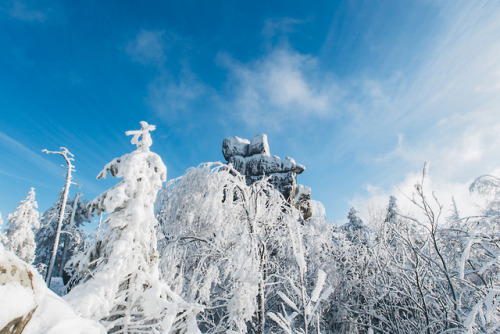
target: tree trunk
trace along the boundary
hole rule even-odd
[[[68,250],[71,243],[71,237],[67,234],[65,234],[64,239],[64,246],[62,255],[61,260],[61,265],[59,271],[59,277],[63,276],[64,265],[66,261]],[[75,196],[74,200],[70,219],[69,224],[68,226],[72,227],[74,224],[74,219],[78,203],[79,198],[82,196],[81,193],[77,193]]]
[[[72,155],[67,149],[62,147],[60,152],[54,152],[43,150],[44,152],[58,154],[62,155],[65,160],[67,164],[67,170],[65,187],[63,193],[61,201],[61,206],[57,228],[49,266],[47,271],[46,280],[47,285],[50,289],[50,284],[52,276],[52,272],[54,267],[61,232],[62,224],[64,217],[65,208],[68,196],[69,188],[71,184],[73,165],[71,163],[72,158],[68,157],[68,154],[72,156]]]

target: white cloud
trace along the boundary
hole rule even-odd
[[[152,64],[158,66],[163,65],[166,60],[165,50],[167,46],[164,39],[165,32],[161,31],[155,31],[141,30],[137,35],[135,39],[129,42],[126,48],[126,52],[131,56],[133,60],[145,64]]]
[[[262,33],[266,41],[267,47],[271,47],[277,43],[284,44],[288,43],[288,36],[295,32],[297,26],[302,25],[310,20],[304,20],[287,17],[284,18],[277,18],[267,19],[264,25]]]
[[[178,80],[170,76],[166,75],[158,77],[148,85],[148,92],[147,103],[159,116],[166,117],[174,117],[181,113],[189,112],[194,104],[198,102],[201,97],[205,96],[208,88],[191,72],[186,70],[180,76]]]
[[[336,107],[341,98],[342,91],[337,83],[327,74],[321,73],[317,59],[311,56],[301,54],[287,48],[280,48],[274,50],[260,59],[247,64],[238,63],[225,54],[219,55],[219,63],[229,70],[230,84],[232,88],[230,104],[232,109],[237,111],[237,116],[250,126],[258,126],[260,122],[273,123],[277,125],[288,120],[295,120],[310,116],[330,116],[337,112]]]
[[[373,182],[377,186],[366,185],[366,190],[354,198],[350,204],[356,206],[368,219],[370,207],[387,205],[389,194],[401,198],[405,209],[411,207],[402,194],[411,195],[415,182],[420,179],[419,170],[425,161],[430,161],[432,166],[430,176],[427,181],[427,188],[434,190],[448,211],[454,196],[462,215],[477,213],[479,199],[469,196],[468,185],[478,176],[485,174],[499,175],[500,159],[500,83],[500,40],[497,35],[500,30],[500,4],[492,1],[446,3],[441,6],[442,32],[433,38],[433,45],[428,52],[415,54],[420,60],[420,66],[398,74],[398,80],[402,80],[402,86],[375,80],[367,86],[365,97],[369,97],[368,101],[362,102],[360,120],[350,132],[361,138],[375,138],[389,134],[399,138],[393,149],[373,157]],[[364,109],[363,104],[372,106]]]
[[[157,31],[141,30],[133,40],[128,43],[126,50],[127,54],[135,61],[139,62],[144,65],[151,65],[157,67],[158,75],[148,84],[148,94],[145,99],[146,102],[150,107],[158,116],[166,118],[175,117],[183,113],[189,112],[195,103],[199,102],[200,98],[206,95],[207,87],[198,77],[189,70],[189,66],[185,64],[182,69],[177,75],[170,73],[167,66],[167,52],[170,45],[167,44],[167,34],[169,41],[173,43],[176,38],[171,34],[164,31]]]
[[[8,13],[11,17],[22,21],[29,22],[44,22],[47,18],[47,14],[39,10],[28,8],[26,4],[20,1],[13,1],[12,6],[8,9]]]

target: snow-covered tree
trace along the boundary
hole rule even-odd
[[[58,154],[62,156],[66,162],[67,166],[65,167],[67,171],[65,179],[66,179],[65,185],[62,192],[61,202],[61,206],[55,236],[54,243],[52,249],[51,255],[47,270],[46,277],[46,281],[48,286],[50,287],[52,273],[55,263],[57,253],[59,246],[59,241],[62,228],[62,224],[64,219],[65,208],[68,197],[69,189],[72,183],[72,172],[74,171],[74,167],[72,163],[74,155],[70,152],[64,147],[60,147],[60,151],[49,151],[45,149],[41,151],[50,154]]]
[[[86,208],[87,202],[81,200],[81,194],[78,192],[73,200],[67,200],[61,230],[61,241],[57,250],[56,257],[53,269],[57,276],[62,276],[62,271],[67,261],[77,252],[83,250],[84,242],[86,235],[82,229],[82,225],[91,220],[90,211]],[[57,226],[61,209],[63,191],[61,191],[56,202],[44,212],[41,218],[41,227],[35,232],[35,240],[37,245],[36,256],[34,264],[41,274],[46,274],[46,270],[50,261],[57,230]]]
[[[245,177],[228,165],[217,163],[208,163],[190,169],[181,177],[168,183],[158,200],[158,215],[163,236],[160,249],[164,278],[174,289],[188,300],[206,306],[199,316],[201,329],[206,333],[249,332],[263,333],[283,330],[280,324],[272,320],[282,316],[282,297],[301,300],[295,302],[302,313],[289,322],[289,326],[298,331],[308,323],[311,328],[317,327],[317,322],[311,323],[311,316],[317,312],[309,312],[308,305],[316,305],[317,300],[310,301],[309,294],[313,289],[309,281],[315,281],[318,272],[316,263],[307,271],[309,246],[301,244],[306,227],[313,233],[314,228],[304,225],[299,211],[288,203],[284,198],[266,179],[247,185]],[[311,236],[310,240],[319,248],[316,254],[320,254],[321,240]],[[295,293],[294,287],[299,289],[299,294]],[[309,295],[302,295],[301,290]]]
[[[91,247],[72,261],[76,265],[81,281],[65,298],[80,314],[99,320],[107,329],[109,333],[166,333],[170,332],[189,333],[198,332],[195,316],[199,309],[194,305],[186,303],[166,285],[160,281],[158,261],[156,230],[157,221],[154,214],[154,204],[158,190],[166,179],[166,168],[159,156],[149,150],[152,143],[150,132],[156,127],[141,121],[141,129],[136,131],[127,131],[126,135],[133,135],[131,143],[137,145],[137,149],[131,153],[116,158],[105,166],[97,178],[105,178],[108,172],[113,176],[124,179],[119,183],[99,196],[88,205],[98,214],[105,211],[109,214],[104,223],[107,227]]]
[[[21,201],[15,212],[8,215],[6,219],[10,219],[7,224],[6,236],[8,240],[6,247],[24,261],[31,264],[35,257],[35,252],[36,246],[34,238],[34,234],[32,228],[38,228],[40,225],[39,218],[38,205],[35,199],[35,192],[32,187],[27,197]]]
[[[69,217],[63,225],[62,233],[61,252],[58,270],[58,276],[63,278],[63,271],[68,260],[77,252],[83,250],[86,236],[85,232],[80,228],[84,221],[91,221],[90,213],[86,206],[88,205],[86,201],[81,202],[82,193],[77,193],[71,204],[71,212]]]
[[[485,175],[478,178],[471,184],[470,191],[486,197],[486,203],[483,216],[458,219],[452,230],[457,236],[460,241],[460,256],[457,262],[459,279],[463,280],[470,293],[465,303],[466,309],[464,316],[463,324],[468,333],[483,332],[492,333],[500,329],[500,179],[490,175]]]
[[[424,333],[449,332],[472,333],[494,333],[500,329],[500,250],[499,216],[494,208],[498,199],[495,188],[495,180],[490,177],[477,179],[470,190],[482,193],[487,189],[490,200],[486,205],[485,216],[459,218],[457,207],[452,208],[451,217],[444,217],[443,206],[435,195],[425,189],[425,168],[422,180],[416,183],[414,195],[410,197],[417,215],[406,215],[395,208],[394,201],[390,202],[384,222],[377,225],[380,229],[368,233],[375,233],[374,242],[365,252],[365,259],[354,261],[364,245],[355,244],[339,260],[334,256],[334,263],[346,263],[351,272],[356,273],[359,284],[353,292],[363,298],[349,299],[343,298],[339,300],[346,315],[345,320],[351,324],[350,332],[371,330],[376,332],[405,333]],[[333,297],[349,295],[348,288],[353,280],[342,278],[338,294]],[[338,316],[342,309],[331,315],[333,319],[344,319]],[[364,266],[367,270],[362,276]]]
[[[358,243],[358,242],[362,243],[366,243],[368,239],[368,232],[366,227],[361,218],[360,218],[356,209],[352,207],[349,212],[347,217],[349,221],[342,227],[345,231],[348,238],[352,241]]]
[[[327,300],[333,289],[326,284],[327,278],[327,274],[321,269],[317,270],[317,277],[313,286],[311,286],[310,274],[308,276],[308,264],[312,262],[307,261],[306,250],[303,240],[302,226],[295,220],[288,220],[287,225],[290,237],[289,240],[292,247],[293,257],[298,270],[289,270],[280,274],[288,278],[282,282],[283,291],[275,291],[281,300],[279,311],[274,310],[266,313],[283,331],[291,333],[300,331],[307,334],[310,328],[315,328],[319,333],[321,326],[321,320],[322,303]]]
[[[258,303],[264,308],[263,295],[258,302],[258,296],[262,287],[261,258],[267,255],[267,252],[258,255],[255,249],[259,234],[255,231],[257,222],[247,217],[254,217],[256,210],[245,207],[245,203],[260,200],[257,196],[250,200],[245,178],[229,166],[217,164],[203,164],[197,168],[192,168],[181,178],[171,181],[163,191],[159,203],[159,216],[164,237],[161,250],[163,272],[166,280],[189,301],[205,304],[205,311],[200,314],[200,326],[204,332],[224,333],[230,331],[245,332],[248,324],[257,313]],[[253,185],[254,189],[265,184],[260,182]]]

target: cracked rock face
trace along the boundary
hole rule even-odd
[[[305,170],[305,166],[296,163],[294,159],[287,157],[283,160],[277,156],[270,154],[267,135],[261,133],[250,140],[234,137],[230,137],[223,140],[222,151],[225,159],[240,173],[246,176],[246,180],[247,184],[251,184],[261,179],[265,176],[270,176],[270,182],[276,189],[282,193],[287,200],[301,210],[305,219],[311,216],[311,207],[309,202],[311,198],[311,192],[310,188],[296,184],[296,176]]]

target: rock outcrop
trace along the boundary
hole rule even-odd
[[[24,329],[32,317],[37,307],[32,296],[34,288],[33,285],[33,274],[30,272],[22,261],[18,261],[13,257],[5,257],[0,260],[0,285],[3,297],[2,303],[12,302],[9,297],[15,298],[24,294],[28,296],[24,304],[19,307],[17,303],[9,308],[9,314],[5,318],[2,316],[0,323],[0,333],[7,333],[18,334],[22,333]],[[10,286],[13,288],[8,289]]]
[[[80,317],[58,296],[48,289],[43,279],[33,267],[20,259],[14,254],[6,250],[0,242],[0,334],[66,333],[83,334],[105,334],[105,329],[98,322]]]
[[[241,174],[246,176],[246,181],[249,185],[265,177],[270,177],[269,182],[292,204],[301,210],[303,217],[306,219],[312,215],[310,202],[311,198],[311,188],[296,184],[296,179],[297,175],[302,173],[305,169],[303,165],[296,163],[294,159],[287,157],[283,160],[277,156],[270,154],[267,138],[266,134],[261,134],[254,137],[250,140],[234,137],[223,139],[222,152],[226,161],[230,164]]]

